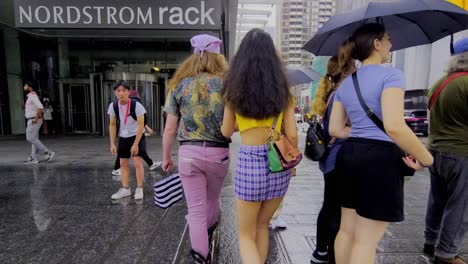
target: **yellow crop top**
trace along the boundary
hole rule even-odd
[[[236,113],[235,112],[236,119],[239,129],[240,132],[242,132],[252,128],[263,127],[272,128],[273,124],[275,118],[273,117],[261,120],[259,120],[252,118],[241,116],[240,114]],[[277,124],[275,130],[276,132],[281,133],[281,130],[283,118],[283,113],[280,113],[278,117]]]

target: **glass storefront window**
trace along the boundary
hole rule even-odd
[[[168,68],[170,69],[175,68],[190,54],[191,47],[187,40],[183,40],[171,42],[155,41],[147,41],[135,42],[126,40],[93,41],[85,40],[69,40],[69,51],[70,73],[70,78],[79,78],[90,75],[89,73],[123,72],[146,73],[151,73],[151,69],[156,66],[161,69]]]

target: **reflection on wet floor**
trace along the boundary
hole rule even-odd
[[[149,262],[153,259],[163,258],[169,260],[173,259],[185,225],[185,203],[180,202],[167,211],[153,206],[151,182],[163,176],[157,173],[148,173],[145,185],[145,200],[135,201],[131,196],[114,202],[109,197],[121,184],[110,176],[109,169],[95,168],[78,168],[34,166],[28,167],[2,167],[0,174],[0,212],[2,216],[0,222],[0,247],[3,251],[0,257],[0,263],[91,263],[84,260],[91,260],[101,263],[118,263],[109,260],[114,259],[121,263],[133,263],[129,257],[142,258],[142,263]],[[172,232],[173,240],[165,251],[160,249],[150,254],[147,252],[162,229],[164,233]],[[162,215],[178,214],[176,216],[162,219]],[[134,252],[130,254],[124,253],[130,250]],[[171,243],[176,248],[170,249]],[[131,186],[135,185],[132,178]],[[146,259],[150,255],[155,257]],[[148,236],[155,233],[154,237]]]

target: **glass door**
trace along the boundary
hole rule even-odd
[[[61,83],[62,112],[63,114],[62,121],[66,134],[92,134],[92,120],[93,122],[91,107],[91,92],[89,80],[73,80],[76,82],[65,82]]]

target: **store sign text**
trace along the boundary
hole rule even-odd
[[[15,2],[16,27],[45,28],[49,28],[53,27],[60,28],[176,28],[182,26],[189,28],[220,28],[221,9],[220,0],[203,0],[199,1],[187,0],[175,1],[177,0],[159,1],[119,1],[119,6],[114,5],[113,6],[102,4],[111,2],[102,0],[97,1],[87,0],[89,5],[81,1],[79,5],[74,1],[59,1],[62,2],[69,2],[69,6],[49,1],[17,0]],[[101,2],[102,5],[96,5],[96,2]],[[135,3],[140,4],[135,7]],[[153,5],[158,2],[158,6]],[[94,5],[90,5],[91,1]]]

